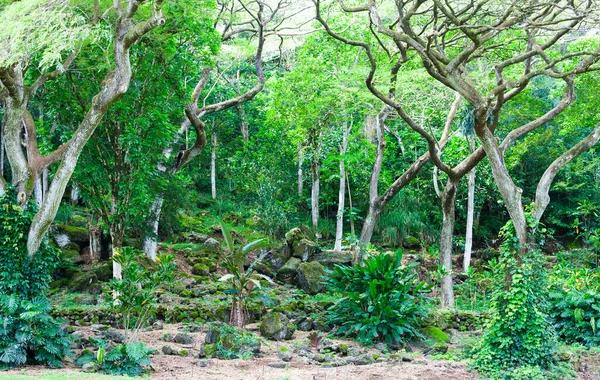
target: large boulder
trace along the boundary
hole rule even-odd
[[[311,257],[316,254],[319,250],[318,246],[315,242],[308,239],[302,239],[294,244],[292,248],[292,256],[299,258],[303,261],[307,261]]]
[[[317,254],[313,257],[313,261],[317,261],[324,266],[332,269],[334,265],[351,265],[353,260],[353,254],[349,251],[339,251],[339,252],[328,250],[329,251],[324,251]]]
[[[61,238],[57,236],[65,235],[68,237],[68,242],[73,242],[77,244],[82,247],[89,244],[89,231],[85,228],[72,226],[63,224],[56,225],[58,232],[56,239],[60,247],[65,245],[63,236],[61,243],[58,242]]]
[[[297,274],[298,266],[302,263],[300,259],[292,257],[281,267],[277,273],[277,278],[282,281],[288,283],[292,283],[295,279]]]
[[[288,318],[282,313],[272,312],[266,316],[261,323],[260,330],[261,335],[266,338],[275,340],[280,341],[286,339],[291,339],[292,336],[295,330],[294,326],[290,323]]]
[[[297,275],[297,280],[302,289],[308,294],[314,295],[322,291],[324,287],[323,283],[324,277],[326,273],[322,265],[318,262],[306,262],[308,263],[303,263],[298,266]]]

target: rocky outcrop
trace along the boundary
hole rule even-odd
[[[288,318],[282,313],[272,312],[265,317],[261,323],[260,332],[263,337],[279,341],[286,339],[291,339],[295,330],[294,326],[290,323]]]
[[[297,275],[297,279],[298,283],[303,290],[308,294],[314,295],[322,291],[324,287],[323,283],[324,277],[326,273],[323,267],[320,263],[315,261],[316,262],[311,262],[303,263],[298,266]]]

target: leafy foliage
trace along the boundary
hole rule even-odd
[[[37,210],[35,204],[31,203],[24,208],[16,203],[16,188],[8,186],[4,195],[0,197],[0,295],[17,294],[20,298],[29,299],[45,295],[49,284],[52,279],[51,276],[59,261],[58,251],[52,247],[44,240],[39,250],[32,258],[28,257],[26,248],[28,231]]]
[[[217,357],[228,359],[248,359],[254,356],[254,350],[260,346],[260,338],[253,334],[243,329],[233,326],[218,324],[213,324],[210,328],[216,330],[219,338],[215,344],[215,352]]]
[[[156,309],[154,305],[158,290],[165,284],[173,281],[175,266],[173,255],[158,255],[156,260],[157,266],[149,270],[140,262],[146,258],[130,247],[124,247],[113,255],[113,260],[122,265],[122,279],[111,279],[105,289],[106,298],[111,303],[111,308],[121,319],[124,328],[129,336],[128,343],[133,342],[139,331],[153,315]]]
[[[428,300],[422,293],[428,289],[425,283],[419,281],[414,270],[416,264],[412,263],[407,266],[401,266],[402,252],[398,251],[393,255],[381,254],[365,258],[363,265],[354,267],[337,264],[329,274],[327,285],[330,291],[340,293],[341,298],[327,310],[328,323],[338,325],[337,334],[348,336],[356,336],[359,341],[367,343],[375,341],[400,342],[420,336],[419,329],[422,320],[427,316]]]
[[[70,336],[62,330],[57,322],[49,313],[51,307],[48,301],[42,297],[31,300],[22,299],[15,295],[0,295],[0,368],[8,368],[26,364],[38,364],[47,365],[54,368],[62,367],[62,359],[66,356],[71,355],[69,348],[71,341]]]
[[[491,317],[484,336],[475,353],[474,366],[485,375],[494,378],[515,378],[508,375],[518,368],[523,371],[526,367],[535,372],[545,372],[556,368],[555,354],[557,349],[556,334],[547,315],[547,282],[542,255],[537,250],[531,250],[527,255],[521,256],[515,252],[516,239],[512,223],[508,223],[500,233],[504,240],[498,265],[493,268],[493,288],[491,304]]]
[[[229,292],[232,296],[232,307],[230,317],[230,323],[238,327],[243,328],[246,320],[245,313],[245,303],[252,290],[261,288],[260,279],[273,283],[270,277],[255,272],[255,265],[262,260],[263,256],[259,256],[246,270],[244,266],[246,258],[249,253],[269,246],[269,243],[264,239],[259,239],[251,242],[241,247],[236,247],[230,231],[224,224],[221,224],[224,240],[228,251],[223,260],[223,263],[230,273],[223,276],[218,281],[227,282],[231,283],[231,288]]]
[[[144,367],[150,366],[150,355],[156,351],[148,348],[144,342],[121,344],[110,348],[105,340],[93,340],[97,347],[97,351],[95,355],[89,350],[84,350],[75,363],[80,366],[89,363],[95,363],[100,371],[106,374],[113,375],[140,376],[144,371]]]

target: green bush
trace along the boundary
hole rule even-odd
[[[96,344],[97,350],[96,355],[88,350],[83,351],[79,357],[75,362],[76,365],[82,366],[88,363],[95,363],[98,371],[111,375],[139,376],[144,372],[144,368],[150,365],[150,355],[156,351],[148,348],[143,342],[139,342],[128,344],[120,344],[116,346],[109,347],[106,341],[90,339],[91,342]]]
[[[547,315],[548,301],[546,272],[543,266],[544,258],[538,250],[532,249],[525,255],[518,253],[513,245],[515,243],[513,225],[509,223],[500,232],[505,241],[502,247],[498,265],[493,267],[493,289],[490,307],[491,317],[480,345],[475,350],[473,366],[488,378],[512,379],[516,377],[507,375],[515,372],[524,373],[531,372],[531,376],[526,378],[540,378],[540,373],[545,373],[546,378],[551,378],[552,371],[557,373],[557,361],[555,355],[557,348],[556,334]]]
[[[327,323],[339,326],[335,331],[338,335],[355,336],[360,342],[369,343],[374,341],[401,342],[416,337],[420,337],[419,329],[428,312],[428,298],[422,293],[428,289],[424,283],[419,281],[413,268],[416,264],[412,263],[407,266],[400,266],[403,253],[399,251],[392,255],[382,254],[366,257],[362,266],[354,266],[336,265],[329,273],[327,284],[329,290],[340,294],[341,298],[326,311]]]
[[[585,289],[566,289],[562,288],[554,291],[550,293],[551,309],[551,316],[557,331],[562,340],[569,344],[576,343],[580,343],[589,347],[600,345],[600,293],[595,290]]]
[[[15,295],[8,296],[4,295],[0,297],[0,368],[10,368],[25,364],[36,364],[47,365],[54,368],[62,367],[62,358],[71,355],[69,348],[72,339],[67,333],[61,329],[58,323],[49,313],[51,307],[48,301],[43,297],[27,300],[21,299]]]
[[[233,326],[215,323],[210,326],[210,329],[215,330],[218,337],[217,341],[215,344],[215,356],[226,359],[248,359],[253,357],[255,350],[259,348],[261,339],[257,336],[243,329]]]
[[[105,288],[106,300],[110,303],[112,311],[118,315],[128,337],[127,343],[134,342],[139,331],[154,315],[156,311],[155,302],[158,296],[158,292],[165,284],[169,284],[174,279],[175,264],[173,255],[157,255],[156,264],[152,269],[148,269],[141,263],[146,259],[144,255],[129,247],[123,247],[121,251],[113,255],[113,260],[119,263],[122,268],[122,279],[112,278]]]
[[[45,295],[52,278],[52,274],[59,262],[59,252],[48,244],[44,239],[40,248],[32,258],[28,256],[26,247],[29,229],[38,207],[30,201],[25,208],[16,203],[16,191],[14,187],[8,186],[4,195],[0,197],[0,294],[8,295],[15,294],[24,299],[31,299]]]

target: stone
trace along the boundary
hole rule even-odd
[[[413,357],[407,354],[402,354],[401,356],[401,360],[404,362],[411,362],[415,359]]]
[[[292,256],[301,259],[304,263],[311,257],[319,251],[318,245],[313,241],[307,239],[303,239],[293,245],[292,252]]]
[[[266,316],[263,320],[260,327],[260,332],[263,337],[279,341],[286,339],[290,339],[294,332],[293,326],[289,322],[289,320],[283,313],[273,312]]]
[[[329,250],[322,252],[318,253],[313,257],[313,261],[317,261],[324,266],[332,269],[334,265],[351,265],[353,261],[353,256],[351,252],[347,251],[336,252]]]
[[[379,350],[380,351],[387,351],[388,349],[387,345],[384,343],[380,342],[374,345],[375,349]]]
[[[298,330],[303,331],[311,331],[313,328],[313,322],[310,318],[302,317],[295,321],[295,323],[298,327]]]
[[[347,344],[340,343],[337,347],[337,351],[344,356],[347,356],[349,348]]]
[[[288,362],[292,360],[293,355],[292,351],[288,348],[284,346],[279,348],[277,354],[279,359],[280,359],[285,362]]]
[[[213,238],[208,238],[204,243],[204,244],[206,247],[216,249],[220,247],[221,245],[221,243],[217,240]]]
[[[296,278],[299,265],[302,263],[300,259],[292,257],[278,270],[277,275],[278,279],[287,283],[290,283]]]
[[[209,361],[207,360],[200,360],[196,362],[196,366],[201,367],[208,367],[209,365]]]
[[[70,242],[73,242],[81,246],[88,245],[89,241],[89,233],[88,229],[81,227],[77,227],[64,224],[57,224],[56,227],[58,231],[58,234],[63,235],[67,235]]]
[[[54,235],[54,239],[59,248],[62,248],[67,246],[70,242],[69,236],[68,235],[63,233],[59,233],[59,234]]]
[[[217,330],[212,328],[208,330],[205,337],[205,343],[208,344],[215,344],[219,341],[220,337],[220,332]]]
[[[157,321],[153,323],[152,328],[154,330],[162,330],[164,328],[164,324],[162,322],[158,321]]]
[[[425,355],[445,354],[448,350],[448,345],[443,342],[439,342],[423,351]]]
[[[284,362],[271,362],[267,364],[270,367],[279,369],[283,369],[287,367],[287,364]]]
[[[161,348],[161,352],[165,355],[176,355],[178,354],[177,350],[175,350],[171,347],[166,345]]]
[[[359,365],[368,365],[373,363],[373,359],[370,355],[366,354],[363,354],[355,358],[354,363],[354,364]]]
[[[82,371],[85,373],[94,373],[98,371],[98,364],[96,363],[85,363],[82,367]]]
[[[189,345],[194,343],[194,341],[192,337],[188,334],[184,333],[180,333],[176,334],[173,340],[174,344],[175,343],[186,345]]]
[[[298,282],[302,289],[308,294],[313,295],[318,293],[322,291],[324,287],[323,283],[324,277],[326,273],[323,267],[320,263],[316,262],[307,262],[299,265],[297,270]]]
[[[91,330],[94,332],[99,332],[104,331],[110,328],[108,326],[101,324],[92,324],[91,326]]]
[[[214,344],[206,344],[202,347],[204,347],[206,357],[210,358],[215,356],[216,352],[216,345]]]
[[[428,326],[426,327],[421,329],[421,332],[427,337],[435,340],[441,342],[448,342],[449,338],[449,336],[440,329],[434,326]]]
[[[412,236],[408,236],[404,239],[403,244],[403,246],[409,248],[417,248],[421,246],[421,241],[418,239]]]
[[[121,343],[125,342],[126,339],[124,335],[122,334],[117,330],[113,328],[110,328],[105,331],[97,335],[104,337],[104,339],[117,343]]]

